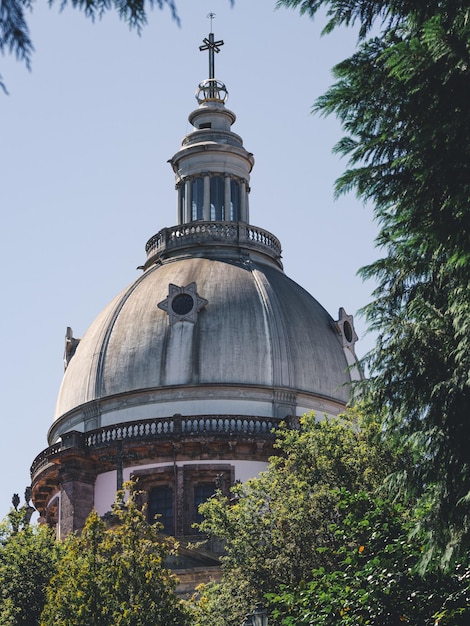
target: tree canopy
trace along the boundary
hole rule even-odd
[[[184,604],[175,594],[176,579],[166,567],[165,561],[172,549],[169,539],[165,541],[159,534],[160,525],[148,523],[142,510],[137,506],[135,486],[129,484],[130,496],[125,503],[122,491],[118,495],[108,524],[92,511],[81,535],[71,535],[63,542],[57,541],[55,533],[45,526],[32,526],[25,520],[24,509],[12,510],[7,518],[0,526],[0,626],[123,626],[190,626],[190,616]]]
[[[205,517],[199,528],[204,534],[224,540],[227,553],[221,558],[225,575],[222,587],[206,590],[200,608],[211,606],[210,617],[206,623],[201,616],[202,624],[219,624],[238,624],[247,610],[258,601],[262,601],[265,593],[274,592],[283,584],[293,588],[309,578],[313,567],[332,567],[334,549],[339,549],[343,539],[332,535],[331,526],[338,518],[342,488],[352,493],[374,491],[379,485],[387,469],[394,465],[393,454],[377,440],[376,425],[370,425],[359,430],[352,420],[327,418],[317,421],[314,415],[302,417],[302,430],[280,429],[277,444],[281,455],[271,459],[268,469],[259,476],[245,484],[236,486],[229,501],[220,493],[200,507]],[[327,553],[317,549],[329,544],[333,550]],[[231,601],[220,601],[220,594]]]
[[[379,423],[364,419],[359,412],[348,416],[316,420],[313,415],[301,419],[301,430],[280,430],[278,441],[280,456],[272,459],[267,470],[258,477],[233,489],[232,497],[227,499],[220,493],[200,507],[206,517],[199,527],[207,534],[225,540],[226,553],[222,560],[224,574],[222,582],[203,587],[195,605],[195,622],[197,626],[238,626],[257,601],[267,602],[272,626],[348,625],[395,626],[403,623],[464,625],[469,616],[466,577],[470,571],[462,565],[460,573],[446,574],[436,569],[423,576],[417,570],[422,551],[422,536],[410,533],[414,523],[412,511],[407,505],[391,498],[380,487],[388,472],[403,466],[410,460],[379,437]]]
[[[298,8],[313,17],[321,6],[327,10],[326,33],[341,25],[358,25],[360,40],[356,54],[334,67],[336,82],[315,104],[314,111],[338,116],[346,135],[334,149],[349,159],[349,167],[337,182],[337,194],[355,190],[359,197],[373,205],[380,228],[377,244],[385,256],[360,271],[363,277],[377,281],[373,301],[363,309],[370,327],[378,336],[376,347],[366,358],[371,374],[364,387],[373,413],[384,411],[385,434],[413,451],[413,463],[396,477],[395,485],[426,499],[428,514],[421,520],[428,533],[426,559],[437,549],[447,563],[468,551],[470,540],[470,449],[466,443],[470,436],[469,408],[470,404],[470,100],[470,8],[464,0],[421,2],[417,0],[279,0],[279,4]]]
[[[439,569],[421,575],[416,568],[421,556],[421,544],[418,537],[411,535],[412,519],[403,505],[363,491],[356,493],[341,489],[339,495],[337,520],[330,525],[330,531],[337,541],[327,541],[317,549],[323,555],[329,555],[332,566],[314,566],[309,576],[297,586],[282,584],[277,592],[268,594],[273,619],[284,626],[356,626],[362,624],[373,626],[400,626],[404,624],[431,624],[463,626],[467,623],[470,613],[466,596],[469,590],[458,574],[444,574]]]
[[[105,522],[95,512],[91,513],[80,536],[73,535],[66,542],[66,552],[59,564],[57,573],[52,579],[47,590],[47,600],[41,619],[41,626],[183,626],[189,622],[184,606],[175,595],[176,580],[164,565],[171,546],[162,542],[157,525],[150,525],[136,503],[133,491],[130,498],[124,503],[121,495],[113,507],[114,520],[113,527],[107,531]]]
[[[46,600],[46,588],[57,569],[57,565],[62,553],[63,546],[57,542],[55,535],[48,527],[30,526],[24,519],[24,512],[23,507],[18,511],[12,510],[5,521],[0,526],[0,626],[32,626],[39,624],[40,616]]]

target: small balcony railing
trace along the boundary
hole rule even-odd
[[[160,256],[171,251],[194,246],[211,245],[242,246],[258,250],[274,259],[281,267],[281,245],[279,240],[271,233],[263,229],[240,222],[208,222],[198,221],[162,229],[149,240],[146,245],[147,261],[146,267]]]

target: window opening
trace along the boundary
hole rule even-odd
[[[200,514],[198,509],[200,504],[201,504],[210,498],[215,492],[215,483],[214,482],[210,483],[207,483],[194,486],[194,522],[199,523],[203,520],[203,516]]]
[[[210,179],[210,219],[213,221],[220,221],[224,219],[224,199],[225,189],[224,178],[220,176],[215,176]]]
[[[191,204],[192,210],[192,220],[194,221],[203,219],[204,188],[204,182],[202,177],[198,177],[192,181],[192,200]]]
[[[179,209],[180,223],[184,223],[186,219],[185,215],[186,197],[186,186],[184,182],[180,185],[179,192]]]
[[[180,293],[173,297],[171,303],[171,307],[174,313],[180,316],[186,315],[190,313],[194,307],[194,300],[191,294],[187,293]]]
[[[230,214],[230,221],[239,221],[240,205],[240,185],[238,181],[232,179],[230,182],[231,193]]]
[[[174,516],[173,493],[173,488],[168,486],[158,486],[151,489],[148,500],[148,519],[150,523],[160,522],[163,526],[163,532],[172,535],[174,534]],[[158,518],[154,517],[158,514]]]

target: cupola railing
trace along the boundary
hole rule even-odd
[[[272,234],[264,229],[240,222],[224,222],[198,221],[162,229],[147,242],[146,249],[147,259],[145,269],[161,257],[175,250],[193,247],[210,246],[233,246],[249,248],[259,251],[275,260],[282,270],[281,255],[281,245],[279,240]]]

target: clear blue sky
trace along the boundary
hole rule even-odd
[[[371,287],[356,276],[357,269],[377,257],[371,212],[350,195],[334,202],[333,183],[347,165],[330,152],[341,131],[335,120],[310,115],[311,104],[332,83],[331,66],[352,53],[357,39],[351,30],[320,38],[324,18],[313,21],[290,10],[274,10],[274,0],[236,0],[232,8],[228,0],[177,0],[182,27],[173,22],[168,10],[152,12],[140,38],[113,14],[94,24],[77,11],[37,4],[29,21],[35,49],[31,74],[12,58],[0,57],[0,71],[11,95],[0,95],[0,131],[1,281],[3,294],[0,326],[2,347],[0,469],[0,519],[8,512],[13,491],[23,496],[33,458],[45,448],[63,370],[64,335],[69,324],[78,338],[110,299],[138,275],[147,239],[161,228],[176,223],[174,177],[167,160],[178,150],[182,137],[191,129],[186,117],[197,105],[194,95],[198,82],[208,76],[207,56],[197,49],[211,28],[206,14],[215,12],[214,34],[226,42],[216,60],[216,77],[225,82],[230,95],[227,106],[238,115],[234,130],[243,137],[245,146],[255,156],[250,203],[251,223],[273,232],[282,241],[285,272],[317,298],[335,319],[340,305],[353,314],[370,299]],[[364,336],[364,323],[356,316],[360,355],[369,349],[372,341]]]

